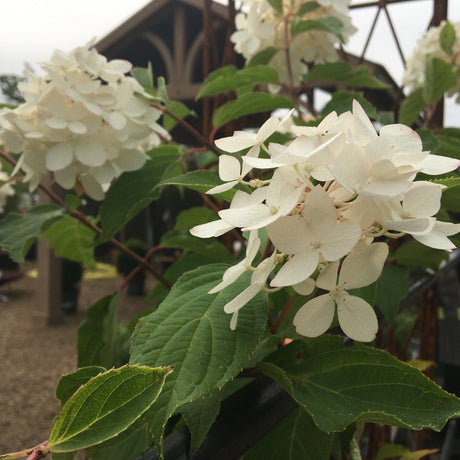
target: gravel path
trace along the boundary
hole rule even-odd
[[[89,280],[82,282],[78,314],[64,317],[63,325],[48,327],[46,306],[36,296],[38,280],[26,277],[7,286],[0,286],[0,293],[8,295],[9,300],[0,304],[0,454],[32,447],[47,439],[50,426],[60,407],[54,395],[55,388],[61,375],[76,370],[77,361],[76,350],[77,327],[84,319],[86,309],[101,297],[117,290],[123,281],[119,278],[111,279]],[[141,297],[123,297],[120,309],[122,317],[128,318],[144,308]],[[153,280],[147,279],[149,289],[153,284]]]

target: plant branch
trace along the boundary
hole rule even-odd
[[[125,253],[135,260],[140,266],[148,271],[157,279],[169,289],[171,288],[171,283],[159,273],[157,269],[147,261],[129,249],[122,243],[113,237],[110,241],[113,246]],[[102,229],[93,223],[82,213],[79,211],[75,210],[69,214],[98,235],[102,235]],[[56,203],[64,207],[67,207],[65,201],[55,193],[47,186],[40,182],[39,184],[39,188]],[[16,161],[3,152],[0,151],[0,156],[13,165],[16,166]]]
[[[175,114],[165,107],[160,104],[155,103],[151,103],[151,106],[161,111],[172,118],[176,121],[187,130],[191,134],[202,144],[210,150],[214,151],[215,153],[219,154],[219,152],[213,144],[211,143],[203,136],[192,126],[187,122]]]
[[[139,265],[133,269],[125,279],[123,283],[119,289],[120,292],[124,291],[124,290],[128,284],[132,279],[141,269]],[[152,254],[161,249],[163,249],[162,245],[157,245],[149,250],[144,257],[143,260],[147,262],[148,264],[148,260]]]
[[[5,460],[12,460],[19,459],[27,457],[27,460],[37,460],[46,456],[49,452],[48,446],[48,441],[44,441],[44,442],[34,447],[22,450],[23,451],[18,451],[3,455],[0,455],[1,458]]]
[[[293,304],[297,297],[297,293],[291,297],[289,299],[286,303],[275,324],[273,325],[272,330],[273,333],[276,333],[278,329],[282,323]]]

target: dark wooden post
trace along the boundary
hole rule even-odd
[[[55,256],[53,251],[50,248],[47,241],[40,239],[38,242],[38,247],[37,264],[39,285],[38,290],[38,299],[41,307],[46,309],[48,313],[47,319],[48,325],[55,325],[63,322],[64,314],[61,309],[61,260]],[[41,204],[51,203],[51,199],[44,193],[40,191],[39,198]],[[49,174],[46,179],[43,179],[46,185],[51,186],[51,177]]]

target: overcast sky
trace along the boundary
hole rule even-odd
[[[21,74],[25,62],[31,63],[36,69],[36,63],[48,60],[53,50],[57,48],[68,51],[85,43],[95,36],[100,39],[151,0],[2,0],[1,7],[2,24],[0,28],[0,74],[7,73]],[[417,40],[426,28],[432,13],[433,0],[408,0],[403,3],[389,5],[388,9],[398,33],[405,56],[409,57]],[[403,71],[402,63],[389,33],[388,23],[385,16],[381,14],[372,40],[366,54],[367,58],[384,64],[396,80],[400,83]],[[360,53],[376,11],[373,7],[359,10],[352,10],[353,23],[360,29],[352,38],[347,48],[350,52]],[[449,0],[449,18],[453,21],[460,21],[460,0]],[[353,0],[354,4],[363,0]]]

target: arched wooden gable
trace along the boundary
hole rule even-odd
[[[111,59],[115,58],[128,59],[136,66],[146,67],[149,61],[152,65],[155,77],[164,76],[168,85],[168,92],[171,98],[179,100],[194,100],[203,79],[202,65],[203,43],[203,1],[197,0],[154,0],[111,33],[98,42],[96,46],[99,52]],[[227,30],[227,7],[213,2],[212,9],[212,22],[214,38],[220,57],[224,48]]]

